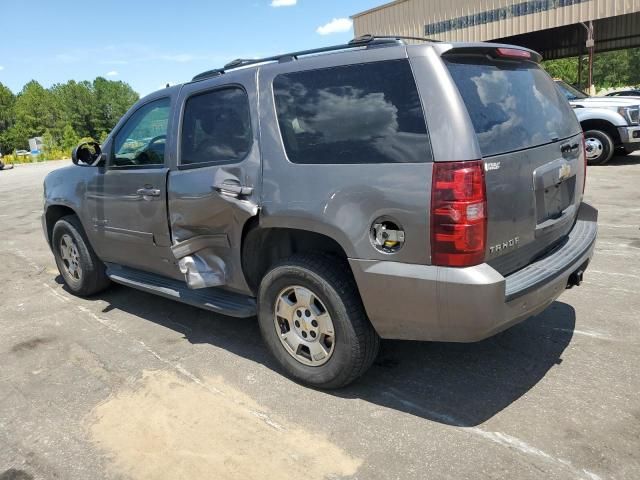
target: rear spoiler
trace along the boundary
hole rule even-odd
[[[544,57],[537,52],[523,47],[505,44],[485,43],[465,43],[463,44],[444,44],[433,46],[438,50],[442,56],[459,55],[474,55],[483,54],[498,59],[507,59],[528,61],[532,61],[536,63],[540,63]]]

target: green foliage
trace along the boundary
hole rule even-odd
[[[578,71],[578,61],[577,56],[573,58],[568,58],[543,62],[543,66],[552,77],[562,79],[568,83],[573,84],[577,83]]]
[[[46,137],[45,143],[46,147],[41,157],[46,158],[50,156],[68,157],[81,136],[104,139],[122,116],[139,98],[137,93],[126,83],[119,81],[110,81],[98,76],[93,82],[85,81],[81,82],[71,81],[64,84],[56,84],[47,90],[34,80],[30,82],[15,96],[9,89],[0,83],[0,152],[10,152],[20,149],[28,149],[28,139],[37,136]],[[16,157],[15,162],[32,161],[29,157]]]
[[[79,142],[79,138],[74,128],[70,124],[66,124],[63,130],[61,144],[62,148],[70,152]]]
[[[597,89],[640,85],[640,48],[621,50],[596,54],[594,58],[594,83]],[[561,78],[571,84],[578,84],[578,57],[568,58],[543,62],[544,67],[552,77]],[[588,57],[583,57],[583,67],[582,86],[586,86],[588,75]]]

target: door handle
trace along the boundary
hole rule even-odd
[[[213,188],[221,194],[234,197],[247,196],[252,194],[254,189],[251,187],[245,186],[236,181],[231,180],[227,180],[221,184],[214,185]]]
[[[136,191],[137,195],[141,196],[145,199],[148,199],[148,197],[159,197],[161,193],[162,192],[158,189],[150,188],[141,188]]]

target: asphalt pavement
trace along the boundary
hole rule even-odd
[[[568,291],[544,313],[481,343],[466,345],[386,341],[374,367],[356,384],[340,391],[326,392],[305,388],[283,377],[261,342],[257,321],[223,317],[120,286],[88,299],[76,298],[65,290],[41,231],[42,183],[47,172],[67,164],[61,161],[21,166],[0,173],[0,480],[61,479],[363,479],[640,479],[640,156],[614,159],[608,166],[589,168],[586,200],[600,210],[600,234],[595,257],[582,286]]]

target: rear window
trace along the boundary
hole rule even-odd
[[[498,61],[478,56],[452,56],[444,59],[466,105],[475,129],[483,156],[488,156],[531,148],[575,135],[581,131],[573,110],[546,72],[533,62]]]
[[[408,60],[397,60],[345,66],[279,75],[273,83],[278,121],[287,155],[291,162],[309,164],[415,163],[431,161],[429,141],[421,103]]]

